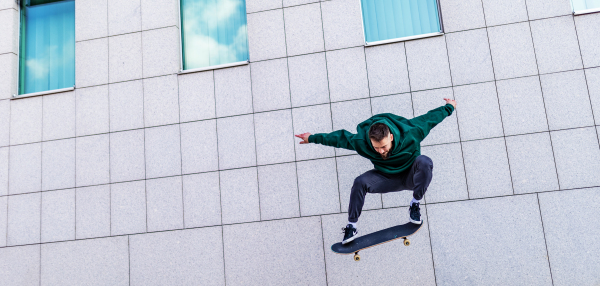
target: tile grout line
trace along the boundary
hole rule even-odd
[[[324,237],[323,220],[323,218],[320,214],[319,217],[321,228],[322,240],[323,252],[323,256],[325,275],[326,280],[325,278],[326,285],[328,285],[327,268],[326,258],[325,251],[326,253]]]
[[[179,120],[178,127],[179,125],[180,156],[181,184],[181,191],[182,199],[181,197],[182,207],[182,224],[184,230],[185,228],[185,202],[184,198],[183,181],[183,157],[182,142],[181,121],[181,105],[180,101],[179,82],[179,76],[176,76],[177,83],[178,97],[178,110]]]
[[[146,118],[145,105],[145,93],[144,80],[145,82],[144,73],[144,66],[143,43],[143,35],[144,34],[140,33],[140,38],[142,53],[142,79],[140,79],[142,87],[142,112],[143,118],[144,140],[144,167],[145,169],[144,180],[145,202],[144,200],[145,208],[145,213],[146,223],[145,228],[148,233],[148,209],[147,186],[147,173],[146,150],[146,127],[147,129],[145,118]],[[140,17],[142,17],[142,7],[140,3]]]
[[[217,172],[219,188],[220,213],[221,219],[220,218],[221,223],[221,229],[222,247],[223,267],[224,273],[223,271],[225,285],[227,284],[226,277],[226,269],[224,235],[223,219],[222,196],[221,180],[220,175],[221,174],[220,165],[219,147],[218,140],[218,121],[219,120],[215,119],[215,131],[216,139],[217,157],[218,155],[217,162],[217,168],[220,169],[215,172]],[[217,113],[216,100],[216,91],[215,74],[214,70],[211,71],[213,78],[213,97],[215,101],[215,117]]]
[[[434,278],[435,283],[437,286],[437,276],[435,270],[435,262],[433,253],[433,249],[431,237],[431,229],[429,223],[428,213],[428,209],[427,205],[424,205],[425,209],[425,214],[427,222],[428,238],[429,238],[431,254],[432,262],[433,266]]]
[[[259,221],[263,220],[262,219],[262,213],[260,199],[260,189],[258,169],[258,155],[257,148],[256,131],[256,127],[254,109],[254,94],[252,88],[252,71],[251,73],[252,67],[248,64],[249,69],[250,85],[250,89],[252,101],[252,112],[251,117],[252,115],[253,130],[255,155],[255,162],[256,166],[252,166],[248,168],[255,168],[256,170],[256,176],[258,205],[259,215]]]
[[[539,193],[536,193],[536,196],[538,204],[538,209],[540,217],[540,221],[542,226],[542,231],[544,236],[544,240],[546,252],[546,258],[547,258],[550,275],[551,280],[553,286],[554,284],[551,265],[549,255],[546,237],[545,227],[544,226],[542,214],[541,207],[539,199]]]
[[[541,78],[537,56],[535,48],[535,42],[533,38],[533,34],[531,28],[531,21],[528,21],[528,23],[534,56],[536,62],[537,78],[542,98],[542,102],[544,107],[544,111],[546,119],[546,124],[548,131],[549,140],[550,142],[553,159],[557,181],[558,187],[560,190],[560,179],[558,174],[558,170],[556,162],[555,153],[552,140],[552,137],[549,124],[547,108],[545,102],[543,87],[541,82]],[[527,3],[525,3],[526,8],[526,12],[529,20],[529,16]]]
[[[414,101],[412,89],[412,86],[410,78],[410,73],[408,63],[408,59],[406,50],[406,46],[405,42],[402,42],[403,46],[405,58],[407,74],[408,83],[409,85],[409,89],[411,101],[412,114],[412,118],[416,117],[415,113],[414,106]],[[382,207],[384,206],[383,203],[383,194],[381,194]],[[421,142],[419,142],[419,150],[421,147]],[[424,195],[422,199],[426,200]],[[409,208],[410,206],[410,201],[409,203]]]
[[[507,162],[513,195],[515,194],[514,186],[511,167],[510,163],[510,159],[507,145],[506,140],[506,133],[504,129],[504,125],[503,120],[501,107],[498,93],[497,80],[495,72],[493,57],[492,53],[491,44],[489,38],[489,33],[487,24],[487,20],[485,14],[485,10],[483,0],[481,0],[482,11],[484,15],[484,19],[486,36],[488,44],[488,50],[490,57],[490,61],[492,66],[492,70],[494,79],[494,85],[496,93],[496,96],[500,118],[503,133],[502,138],[504,142],[505,150],[506,154]]]
[[[129,285],[131,285],[131,263],[130,246],[130,235],[127,235],[128,243],[128,271]]]

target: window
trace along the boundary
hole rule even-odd
[[[437,0],[361,0],[362,12],[366,44],[372,44],[376,42],[387,41],[398,39],[414,38],[431,34],[437,34],[441,33],[441,27],[439,18],[439,9]]]
[[[26,94],[73,87],[75,82],[75,1],[29,0],[23,0],[21,6],[21,24],[20,51],[19,94]]]
[[[245,0],[181,0],[182,49],[183,70],[197,69],[243,62],[247,62],[249,58],[246,21],[246,9]]]
[[[583,14],[595,12],[599,12],[600,10],[600,0],[572,0],[572,7],[575,14]]]

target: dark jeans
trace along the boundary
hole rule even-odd
[[[392,175],[381,172],[375,169],[366,172],[356,178],[352,187],[351,192],[348,213],[348,218],[349,222],[357,222],[363,207],[366,193],[381,193],[396,192],[404,190],[413,190],[413,196],[417,201],[422,199],[432,179],[433,162],[430,158],[424,155],[420,155],[416,159],[411,168],[401,173]]]

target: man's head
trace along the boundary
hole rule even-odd
[[[371,141],[372,145],[376,152],[378,152],[382,157],[385,161],[389,156],[389,151],[391,150],[393,142],[393,134],[391,134],[388,126],[382,123],[377,123],[372,125],[369,131],[369,137]]]

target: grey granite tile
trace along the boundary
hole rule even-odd
[[[325,267],[323,257],[323,243],[319,217],[312,217],[304,218],[234,225],[223,227],[224,254],[225,264],[225,278],[228,285],[288,285],[295,284],[301,281],[309,285],[325,285]],[[239,243],[239,237],[248,237],[244,244]],[[271,251],[275,249],[279,251]]]
[[[587,82],[587,86],[592,107],[596,125],[600,125],[600,68],[595,68],[593,69],[586,69],[585,74]]]
[[[401,93],[410,91],[410,83],[408,75],[408,69],[404,43],[391,44],[376,46],[365,48],[366,61],[367,65],[370,95],[375,96]]]
[[[269,220],[295,217],[299,217],[300,213],[299,202],[299,196],[297,180],[296,162],[282,164],[262,166],[258,166],[258,175],[261,217],[262,220]]]
[[[410,93],[404,93],[406,94],[401,94],[371,98],[372,114],[374,115],[384,113],[392,113],[409,119],[413,117],[413,112],[412,97]]]
[[[323,1],[321,4],[321,9],[326,50],[342,49],[343,48],[360,46],[365,44],[365,39],[362,24],[362,18],[360,2],[349,0],[339,0],[335,1]]]
[[[75,6],[75,40],[80,41],[99,38],[108,36],[108,0],[102,0],[98,1],[92,0],[84,0],[78,2]]]
[[[43,97],[32,97],[18,100],[12,100],[10,103],[10,128],[12,132],[10,132],[10,144],[12,145],[35,142],[38,142],[42,140],[42,124],[43,116],[42,103]]]
[[[216,118],[215,99],[215,92],[213,71],[205,71],[196,73],[184,74],[178,76],[179,101],[180,115],[181,122],[185,122],[212,118]]]
[[[572,16],[567,16],[555,18],[545,19],[537,21],[533,21],[530,23],[537,61],[540,74],[568,70],[579,69],[583,67],[575,28]]]
[[[355,48],[345,49],[328,52],[326,53],[328,77],[330,92],[330,98],[331,102],[363,98],[369,97],[369,84],[367,76],[366,62],[365,60],[364,47],[357,47]]]
[[[179,5],[177,0],[141,0],[141,20],[142,29],[145,30],[174,26],[179,26]]]
[[[210,171],[218,170],[218,154],[217,143],[216,120],[209,120],[207,121],[191,122],[189,123],[181,124],[181,142],[182,164],[182,173],[185,174]]]
[[[110,236],[111,232],[111,194],[110,185],[102,185],[93,187],[77,188],[76,191],[76,239],[84,239],[88,238]]]
[[[7,219],[8,211],[8,196],[3,196],[1,197],[0,198],[0,247],[2,247],[6,246],[7,238],[7,231],[8,217]],[[7,275],[3,275],[3,277],[7,277]]]
[[[283,0],[283,7],[295,6],[305,4],[317,2],[317,3],[321,1],[319,0]]]
[[[41,246],[41,277],[42,285],[80,285],[84,284],[103,285],[129,285],[129,268],[128,237],[122,236],[120,237],[114,237],[46,244]]]
[[[168,75],[168,76],[149,78],[143,80],[144,101],[144,123],[145,127],[149,127],[177,123],[179,122],[179,111],[178,84],[177,75]]]
[[[108,38],[97,39],[79,42],[75,43],[75,84],[78,88],[99,85],[108,83],[109,71],[109,49]],[[89,2],[97,2],[95,1],[88,1]],[[82,5],[75,5],[78,7]]]
[[[147,211],[147,227],[149,232],[177,229],[183,228],[183,203],[182,176],[171,177],[158,179],[146,180]]]
[[[369,160],[358,155],[354,155],[352,156],[345,156],[336,158],[340,203],[342,212],[348,212],[351,190],[357,177],[368,171],[374,169],[373,165]],[[365,203],[362,210],[377,209],[382,207],[382,201],[381,194],[367,194],[365,197]]]
[[[425,38],[417,41],[409,41],[405,42],[406,55],[410,81],[411,90],[420,90],[450,86],[452,85],[447,51],[446,46],[446,36],[440,36],[438,37]]]
[[[76,136],[82,136],[109,132],[109,102],[108,85],[103,85],[101,86],[86,88],[79,88],[75,91],[76,103]]]
[[[366,120],[372,116],[371,109],[370,99],[360,99],[362,100],[357,100],[334,103],[331,104],[333,125],[333,131],[344,129],[354,134],[357,134],[356,126],[360,123]],[[342,155],[355,154],[356,152],[351,150],[336,148],[335,151],[337,156]]]
[[[224,171],[220,171],[221,202],[222,210],[222,223],[227,224],[247,222],[260,220],[260,206],[258,189],[257,172],[256,167],[247,168]]]
[[[345,214],[339,214],[322,216],[322,224],[328,285],[342,285],[355,283],[361,285],[393,285],[397,284],[416,285],[436,285],[429,236],[429,231],[426,220],[425,211],[426,207],[422,205],[421,210],[424,220],[423,227],[410,238],[411,243],[410,247],[405,247],[400,239],[361,251],[361,262],[353,261],[352,255],[339,255],[329,250],[331,245],[341,241],[344,235],[338,230],[347,224],[347,218]],[[407,207],[389,209],[365,211],[358,223],[358,235],[363,235],[400,224],[406,223],[408,219]],[[411,261],[411,263],[396,263],[399,261]],[[360,275],[353,275],[349,273],[360,273]]]
[[[490,47],[495,75],[495,79],[502,79],[534,75],[538,73],[537,64],[529,24],[528,22],[519,23],[488,28]]]
[[[563,15],[567,15],[572,13],[571,5],[570,1],[566,0],[549,1],[539,0],[526,0],[527,7],[529,18],[530,20],[553,17]]]
[[[600,152],[596,130],[592,127],[584,128],[550,132],[560,187],[562,189],[578,188],[596,186],[600,185],[600,176],[598,176],[600,169]]]
[[[253,106],[254,112],[259,112],[278,109],[290,108],[291,104],[290,95],[290,89],[288,73],[287,58],[256,62],[251,64],[252,90]]]
[[[256,141],[257,163],[260,165],[277,163],[290,162],[295,160],[295,140],[293,135],[292,116],[291,109],[254,114],[255,123]]]
[[[498,105],[498,99],[494,82],[462,86],[454,88],[454,93],[457,103],[457,114],[461,138],[463,140],[469,140],[503,136],[503,130],[502,122]]]
[[[42,142],[42,190],[47,190],[71,188],[75,187],[75,170],[76,158],[75,154],[76,148],[76,142],[74,138],[68,139],[53,141]]]
[[[110,36],[141,31],[141,0],[108,0],[108,33]]]
[[[441,13],[443,16],[443,22],[444,32],[452,32],[485,27],[486,23],[484,16],[483,6],[481,1],[473,0],[469,0],[465,1],[440,1]]]
[[[538,76],[529,77],[497,81],[496,83],[501,112],[504,131],[506,135],[510,135],[523,134],[544,131],[548,131],[548,123],[546,115],[546,111],[541,89],[540,81]]]
[[[41,191],[42,183],[42,156],[41,151],[42,147],[42,143],[34,143],[25,145],[11,146],[9,150],[8,183],[9,188],[8,193],[11,194],[17,194]]]
[[[76,187],[108,183],[110,180],[110,168],[109,157],[110,153],[109,146],[109,134],[105,134],[86,137],[78,137],[76,140]]]
[[[180,130],[179,125],[169,125],[167,126],[157,127],[145,129],[145,145],[146,167],[146,178],[152,178],[176,175],[181,175],[182,169],[181,156]]]
[[[492,26],[512,23],[519,22],[527,21],[528,17],[526,4],[526,0],[507,0],[503,1],[483,0],[483,8],[487,26]]]
[[[544,225],[545,238],[548,250],[549,262],[552,268],[552,278],[555,285],[584,285],[594,281],[598,281],[598,269],[600,264],[597,258],[600,253],[600,247],[597,238],[600,234],[598,228],[588,226],[600,224],[600,205],[597,199],[600,190],[596,188],[544,193],[539,195],[539,201],[541,214]],[[565,210],[568,210],[569,215],[565,215]]]
[[[76,132],[76,103],[75,92],[67,92],[65,93],[51,94],[43,96],[43,118],[42,137],[44,141],[71,137],[75,137]]]
[[[217,128],[219,159],[219,168],[222,169],[245,167],[256,165],[256,156],[254,122],[253,115],[243,115],[245,116],[230,117],[217,120]]]
[[[184,216],[184,227],[188,228],[197,227],[201,227],[221,224],[221,201],[219,181],[219,172],[204,173],[182,176],[183,192]]]
[[[181,68],[180,54],[179,50],[180,46],[179,43],[180,31],[178,27],[169,27],[153,30],[145,31],[142,33],[143,65],[143,73],[144,77],[150,77],[177,73]],[[156,1],[157,2],[161,2],[165,1],[176,2],[172,0],[164,0]],[[167,11],[170,5],[163,5]],[[147,0],[143,0],[142,5],[146,2],[152,2]],[[145,12],[143,9],[142,11],[143,15]]]
[[[304,5],[284,9],[285,30],[286,38],[287,52],[289,56],[319,52],[324,50],[324,41],[322,20],[321,13],[321,8],[319,3]]]
[[[288,58],[288,63],[290,87],[292,106],[295,107],[316,104],[329,103],[329,87],[327,73],[325,53],[310,54]]]
[[[144,127],[144,107],[143,84],[141,80],[113,84],[109,85],[109,97],[110,119],[110,130],[111,132]]]
[[[41,219],[41,243],[68,240],[75,240],[75,189],[67,189],[63,190],[46,192],[42,192]]]
[[[40,243],[41,193],[33,193],[31,194],[17,195],[8,197],[8,208],[7,239],[7,246]]]
[[[225,285],[222,231],[221,227],[206,228],[136,235],[130,237],[130,279],[132,285],[191,285],[195,284],[206,285]]]
[[[138,32],[134,33],[110,37],[109,40],[109,82],[111,83],[143,78],[142,77],[143,73],[142,52],[142,32]]]
[[[479,29],[462,32],[449,34],[446,37],[447,40],[448,54],[453,84],[458,85],[469,84],[494,80],[494,75],[489,46],[487,29]]]
[[[444,97],[445,98],[453,99],[454,97],[452,88],[445,88],[441,89],[437,89],[419,92],[415,92],[412,94],[413,106],[415,114],[415,117],[425,114],[431,110],[445,105]],[[421,143],[421,145],[429,145],[456,142],[460,142],[456,111],[453,111],[453,113],[432,129],[425,139]]]
[[[299,189],[300,215],[304,216],[308,216],[320,214],[336,213],[340,212],[340,195],[338,189],[338,183],[336,165],[336,158],[329,158],[327,159],[311,160],[307,161],[297,162],[298,183]]]
[[[11,247],[0,249],[0,274],[3,278],[3,284],[8,285],[19,285],[40,286],[40,245],[29,245],[31,246]]]
[[[421,154],[430,157],[434,163],[433,176],[432,181],[429,186],[425,197],[426,203],[433,203],[462,200],[468,199],[467,183],[466,180],[462,149],[460,143],[447,144],[432,146],[426,146],[421,149]],[[409,200],[405,200],[402,205],[407,206]]]
[[[584,67],[595,67],[600,66],[600,32],[597,28],[600,24],[600,15],[596,13],[592,14],[578,16],[574,18],[575,22],[578,40]]]
[[[7,147],[2,147],[4,148],[0,148],[0,196],[3,196],[8,195],[9,169],[9,148]]]
[[[0,55],[0,99],[8,99],[17,94],[18,92],[18,82],[19,78],[18,76],[19,60],[17,55],[10,53]]]
[[[513,194],[513,188],[507,153],[504,138],[498,138],[494,139],[480,140],[462,143],[465,168],[469,194],[469,198],[477,198],[507,195]]]
[[[216,115],[219,117],[243,114],[247,114],[253,112],[251,83],[250,66],[246,65],[247,66],[242,66],[216,70],[214,72],[216,107]]]
[[[111,198],[110,207],[110,219],[111,235],[118,235],[147,232],[147,211],[146,198],[145,181],[135,181],[124,183],[112,184],[110,188],[110,194]]]
[[[312,134],[323,133],[328,133],[332,132],[331,109],[330,104],[324,104],[313,106],[293,109],[292,113],[294,125],[294,135],[302,134],[307,132]],[[319,158],[332,156],[336,155],[334,149],[328,146],[317,144],[305,144],[299,145],[300,139],[295,137],[296,151],[296,160],[302,160]]]
[[[10,142],[9,138],[10,134],[9,135],[10,127],[10,111],[11,105],[10,107],[11,101],[9,100],[0,100],[0,146],[9,146],[9,142]]]
[[[488,285],[500,284],[513,285],[553,285],[544,241],[544,231],[541,221],[536,195],[524,195],[476,200],[472,200],[427,206],[432,250],[437,284],[446,285],[471,285],[475,284]]]
[[[144,130],[139,129],[129,131],[110,133],[110,182],[119,182],[145,179],[146,175],[145,168],[145,148],[144,144],[145,138]]]
[[[540,76],[549,128],[553,130],[579,127],[590,126],[594,125],[594,121],[584,71],[581,70],[544,75]]]
[[[246,3],[246,7],[247,13],[252,13],[266,10],[270,10],[280,8],[282,8],[282,1],[280,0],[247,0]]]
[[[507,148],[511,170],[511,175],[515,193],[526,193],[550,191],[559,189],[557,174],[549,132],[516,136],[506,137]]]
[[[19,12],[15,9],[8,9],[4,10],[0,10],[0,27],[4,27],[0,32],[0,39],[4,39],[0,44],[0,54],[8,53],[19,54],[19,41],[16,39],[19,39],[19,24],[20,16]]]
[[[277,9],[268,11],[250,14],[247,15],[247,28],[249,48],[249,56],[251,61],[259,61],[269,59],[285,57],[287,55],[284,22],[283,9]]]

